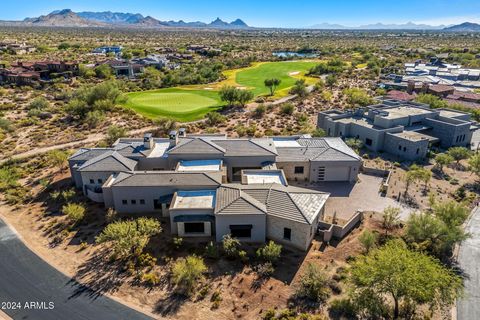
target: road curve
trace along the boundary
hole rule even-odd
[[[458,260],[459,265],[466,275],[465,284],[465,296],[457,302],[457,320],[466,320],[479,319],[480,315],[480,231],[480,207],[476,207],[466,227],[466,232],[470,233],[470,237],[461,243],[459,251]]]
[[[0,310],[13,319],[55,320],[59,319],[78,320],[117,320],[121,319],[138,320],[152,319],[139,312],[125,306],[105,296],[98,296],[90,295],[89,289],[66,276],[48,264],[27,248],[15,232],[11,229],[0,219]]]

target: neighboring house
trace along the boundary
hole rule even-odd
[[[319,113],[317,126],[325,130],[327,135],[347,138],[352,137],[362,140],[365,147],[371,150],[388,152],[407,160],[424,159],[431,144],[436,144],[444,148],[455,146],[462,146],[469,147],[473,132],[478,129],[476,122],[469,119],[471,114],[449,109],[430,109],[427,105],[418,103],[385,99],[379,104],[348,111],[338,110],[330,110]]]
[[[219,241],[227,234],[232,234],[244,241],[263,242],[268,238],[306,250],[316,232],[318,223],[322,220],[325,202],[330,194],[291,186],[288,181],[355,181],[362,161],[340,138],[312,138],[308,135],[288,137],[237,139],[230,139],[223,135],[189,135],[182,129],[170,133],[169,138],[153,138],[151,134],[146,134],[143,139],[133,139],[121,138],[110,148],[81,149],[68,159],[73,182],[93,201],[100,202],[122,214],[134,214],[155,213],[170,218],[172,233],[184,237],[213,237]]]
[[[108,65],[112,68],[113,72],[116,77],[121,77],[134,78],[138,76],[139,75],[143,74],[144,70],[144,65],[136,63],[121,59],[116,59],[118,60],[113,60],[107,61],[103,63]]]
[[[31,53],[36,51],[36,47],[28,45],[24,43],[8,42],[0,42],[0,51],[4,51],[9,52],[13,54],[20,55]]]
[[[165,55],[152,54],[144,58],[136,58],[131,60],[131,62],[146,67],[154,67],[157,69],[161,69],[167,67],[169,61]]]
[[[78,63],[74,62],[56,61],[42,61],[38,62],[18,62],[9,68],[5,68],[5,66],[0,66],[0,82],[5,83],[11,83],[19,85],[28,85],[42,80],[47,82],[54,75],[68,78],[74,75],[78,74],[79,66],[78,68]]]
[[[97,54],[104,54],[113,53],[116,55],[120,54],[122,52],[123,48],[122,46],[101,46],[103,47],[94,48],[96,49],[92,50],[92,53]]]

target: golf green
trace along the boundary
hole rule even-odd
[[[158,90],[139,92],[128,93],[125,106],[132,109],[141,114],[150,118],[155,118],[159,116],[169,117],[179,121],[191,121],[203,118],[206,113],[216,110],[222,105],[217,91],[199,90],[188,90],[180,88],[168,88]]]
[[[286,61],[282,62],[262,63],[250,68],[237,72],[235,80],[237,84],[251,89],[255,95],[262,95],[269,94],[269,89],[264,84],[265,79],[270,78],[276,78],[281,80],[281,82],[277,89],[278,91],[292,87],[298,79],[299,76],[303,76],[305,72],[315,66],[319,62],[309,61]]]
[[[226,85],[239,87],[253,92],[255,96],[268,95],[270,90],[264,85],[265,79],[276,78],[282,80],[272,99],[288,95],[289,88],[293,86],[298,79],[302,78],[306,79],[308,84],[312,84],[316,79],[305,77],[305,72],[318,63],[318,61],[287,61],[285,62],[267,62],[257,63],[247,68],[228,70],[224,73],[226,79],[217,83],[204,85],[195,85],[146,91],[126,93],[127,100],[123,105],[149,118],[168,117],[181,122],[187,122],[202,119],[207,112],[218,110],[223,105],[217,90]]]

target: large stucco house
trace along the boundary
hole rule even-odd
[[[437,145],[443,148],[458,146],[470,147],[473,132],[478,129],[477,123],[471,120],[469,113],[448,109],[432,109],[427,105],[421,103],[384,99],[380,103],[363,108],[345,111],[341,110],[328,110],[319,113],[317,126],[325,130],[328,136],[347,138],[351,137],[360,139],[366,148],[375,151],[384,151],[407,160],[413,160],[425,158],[430,145]]]
[[[213,237],[219,242],[225,234],[230,234],[244,241],[263,242],[268,238],[303,250],[307,249],[323,216],[324,206],[330,194],[309,189],[292,186],[288,182],[346,181],[355,182],[361,165],[361,158],[339,138],[313,138],[307,135],[284,137],[249,139],[230,139],[223,135],[187,135],[184,129],[170,133],[169,138],[155,138],[150,134],[146,134],[143,139],[120,138],[111,148],[82,148],[69,158],[69,164],[73,182],[93,201],[100,202],[122,214],[135,215],[156,213],[160,216],[170,218],[171,233],[184,237]]]

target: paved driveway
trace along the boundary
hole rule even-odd
[[[411,212],[411,208],[405,206],[390,198],[380,196],[379,191],[383,178],[370,175],[360,174],[358,176],[360,181],[355,184],[340,182],[328,182],[317,184],[319,190],[332,193],[326,204],[325,213],[331,216],[336,212],[337,219],[348,220],[357,210],[382,212],[387,206],[399,207],[401,210],[401,219],[406,220]]]
[[[54,320],[58,319],[79,320],[101,319],[110,320],[127,319],[138,320],[151,319],[145,315],[127,307],[105,296],[100,296],[95,299],[88,295],[90,291],[64,275],[45,262],[28,249],[11,229],[0,219],[0,307],[4,313],[14,319]]]
[[[470,220],[467,225],[466,231],[471,234],[471,237],[461,243],[458,259],[459,264],[467,276],[465,283],[465,297],[457,302],[457,320],[463,320],[480,319],[480,207],[476,207],[475,211],[472,215]]]

